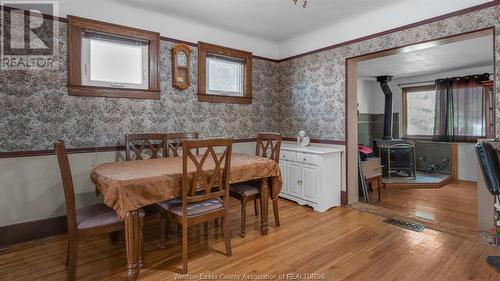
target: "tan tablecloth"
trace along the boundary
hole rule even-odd
[[[142,207],[181,196],[182,160],[181,156],[171,158],[154,159],[120,162],[106,163],[96,166],[91,173],[91,178],[99,192],[104,195],[104,203],[115,210],[120,218],[124,218],[127,213]],[[272,197],[276,197],[282,189],[280,166],[274,161],[266,158],[233,153],[231,161],[230,176],[230,184],[265,178],[272,178],[270,190]],[[208,161],[203,167],[208,171],[213,168],[213,161]],[[189,160],[188,171],[194,174],[195,168]]]

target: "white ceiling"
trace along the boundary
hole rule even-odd
[[[391,17],[397,17],[402,15],[384,14],[384,9],[392,5],[398,5],[405,4],[406,11],[419,10],[419,12],[427,10],[431,16],[433,12],[428,5],[422,5],[438,1],[440,5],[446,4],[447,8],[451,11],[489,1],[487,0],[370,0],[309,0],[306,8],[302,8],[300,0],[295,6],[292,0],[114,0],[122,4],[126,4],[172,16],[184,18],[221,29],[245,34],[278,43],[324,27],[334,25],[364,14],[379,15],[379,17],[373,20],[373,24],[382,24]]]
[[[302,0],[298,0],[296,5],[290,0],[179,0],[175,1],[161,0],[121,0],[120,2],[129,4],[174,16],[183,17],[219,28],[263,38],[274,42],[278,42],[294,36],[323,26],[330,25],[349,17],[361,11],[370,11],[384,6],[394,2],[394,0],[309,0],[306,8],[302,8],[301,4]]]
[[[395,28],[491,1],[492,0],[308,0],[308,5],[305,9],[300,6],[301,0],[295,6],[292,0],[84,0],[59,0],[59,16],[75,15],[159,32],[163,36],[191,42],[203,41],[249,51],[258,56],[276,59],[280,59]]]
[[[361,79],[374,77],[384,75],[390,75],[399,78],[443,72],[481,66],[493,66],[493,40],[492,36],[482,37],[423,49],[369,60],[358,63],[358,75]]]

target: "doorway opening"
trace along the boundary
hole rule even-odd
[[[439,229],[475,233],[479,229],[486,230],[481,224],[481,212],[477,185],[478,177],[474,146],[477,139],[495,137],[495,110],[494,75],[495,71],[494,28],[481,30],[407,46],[381,51],[347,59],[346,64],[346,103],[347,153],[348,203],[365,202],[372,205],[362,207],[371,211],[415,220]],[[441,128],[445,123],[448,130]],[[491,208],[490,204],[483,204]]]

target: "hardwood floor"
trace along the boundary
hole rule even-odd
[[[258,218],[249,214],[247,220],[247,234],[245,238],[239,237],[239,202],[233,200],[231,204],[231,218],[233,257],[224,256],[224,242],[221,228],[215,229],[212,222],[208,238],[203,237],[203,227],[190,229],[189,262],[190,274],[253,274],[324,274],[324,280],[500,280],[500,275],[483,261],[487,255],[500,255],[500,249],[444,233],[428,229],[420,233],[407,230],[383,223],[381,217],[345,207],[335,208],[324,213],[318,213],[309,208],[284,200],[280,200],[281,228],[275,228],[272,219],[268,236],[260,236]],[[64,235],[0,252],[0,280],[64,280],[64,265],[66,242]],[[111,244],[107,235],[80,241],[77,280],[126,280],[126,259],[123,245]],[[145,266],[138,280],[174,280],[174,274],[181,272],[181,240],[179,235],[169,239],[165,250],[158,249],[159,235],[159,224],[149,223],[145,230]],[[254,213],[248,208],[248,214]]]
[[[466,229],[470,231],[477,231],[478,227],[477,216],[477,184],[468,182],[454,182],[439,188],[418,188],[394,189],[388,188],[382,191],[382,200],[377,202],[377,197],[376,192],[371,192],[370,197],[374,204],[395,211],[400,215],[431,222],[435,224],[453,226]]]

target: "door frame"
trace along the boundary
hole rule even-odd
[[[358,185],[357,148],[358,140],[357,136],[358,132],[357,119],[357,64],[362,61],[413,51],[447,44],[472,39],[491,35],[493,43],[493,58],[494,64],[492,73],[496,74],[495,42],[496,38],[495,26],[489,27],[443,37],[428,40],[420,42],[377,51],[347,58],[345,64],[345,118],[346,142],[345,146],[346,184],[346,201],[348,205],[358,201]],[[496,76],[494,82],[493,90],[496,91]]]

